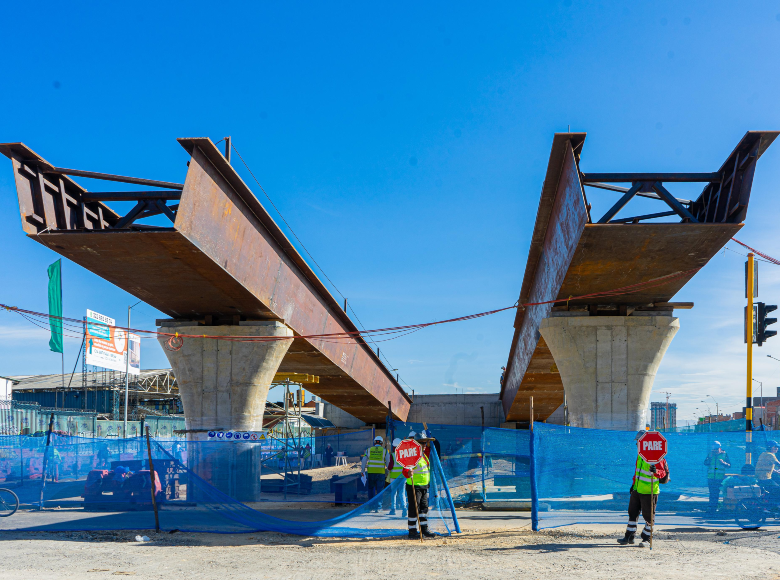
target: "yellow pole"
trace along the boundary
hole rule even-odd
[[[753,306],[754,284],[754,255],[751,251],[748,255],[747,272],[747,299],[746,322],[747,362],[746,406],[745,413],[746,449],[745,464],[752,464],[751,443],[752,445],[752,355],[754,320]]]

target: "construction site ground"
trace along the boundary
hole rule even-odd
[[[2,560],[0,579],[36,578],[59,579],[99,579],[123,574],[153,579],[185,578],[190,579],[286,578],[321,579],[467,578],[471,580],[505,578],[605,579],[642,578],[687,579],[701,577],[709,579],[780,578],[780,529],[776,527],[752,531],[658,526],[652,550],[636,546],[620,547],[615,540],[625,528],[614,525],[576,525],[532,533],[528,512],[490,512],[458,510],[463,534],[422,542],[403,539],[342,539],[301,537],[275,533],[215,534],[132,532],[0,532]],[[134,541],[138,534],[150,537],[148,542]]]

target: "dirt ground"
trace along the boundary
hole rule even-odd
[[[404,539],[366,540],[307,538],[271,533],[237,534],[233,535],[137,532],[0,532],[0,578],[99,579],[119,575],[131,575],[152,579],[254,579],[265,578],[326,579],[463,578],[471,580],[504,578],[553,579],[633,579],[644,576],[671,580],[696,578],[723,579],[780,578],[780,530],[742,531],[719,531],[696,528],[659,528],[653,549],[618,546],[614,539],[623,532],[619,526],[570,526],[533,534],[526,518],[463,512],[460,518],[464,533],[421,543]],[[142,543],[134,541],[136,534],[148,535],[151,541]]]

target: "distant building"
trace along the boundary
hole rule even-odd
[[[732,415],[725,415],[719,414],[721,415],[708,415],[703,417],[700,422],[703,423],[712,423],[723,422],[732,420]]]
[[[655,430],[672,429],[676,428],[676,413],[677,407],[676,403],[656,402],[651,402],[651,418],[650,429]],[[667,408],[668,410],[668,418],[667,415]]]

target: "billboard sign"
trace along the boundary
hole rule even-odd
[[[87,318],[85,343],[86,357],[86,363],[103,368],[125,372],[128,368],[126,359],[128,352],[127,331],[115,327],[115,320],[87,309]],[[129,374],[140,375],[140,336],[130,333],[129,348],[130,353],[129,368]]]

